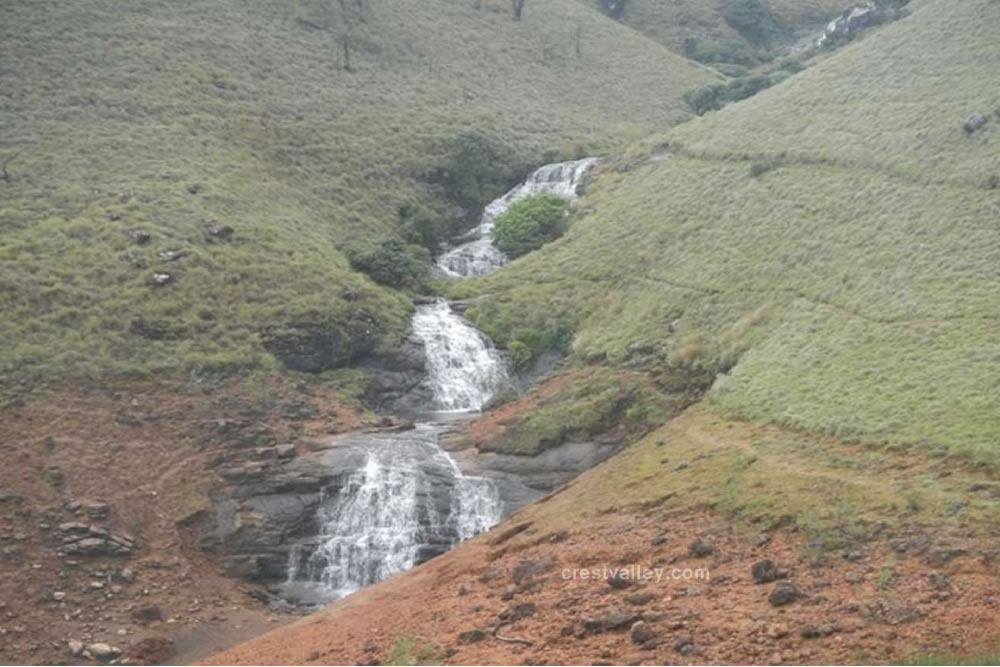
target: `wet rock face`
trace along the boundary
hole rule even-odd
[[[415,432],[352,434],[334,440],[329,449],[295,457],[294,448],[275,447],[275,456],[258,457],[254,449],[239,450],[237,460],[224,463],[215,471],[223,483],[214,495],[216,511],[213,523],[201,536],[200,547],[215,554],[229,575],[262,582],[283,583],[292,571],[316,582],[330,556],[323,551],[324,542],[330,539],[328,519],[343,519],[348,527],[352,526],[351,517],[339,517],[337,508],[365,495],[362,486],[374,482],[363,474],[372,463],[370,452],[382,447],[391,452],[394,446],[410,451],[398,463],[407,476],[415,481],[409,506],[413,516],[406,517],[413,523],[412,564],[423,562],[450,549],[459,540],[461,527],[450,520],[459,489],[459,478],[443,452],[425,441]]]
[[[901,16],[901,8],[906,2],[890,2],[890,0],[869,0],[863,4],[851,8],[828,24],[823,34],[817,42],[817,46],[835,45],[852,40],[859,34],[873,27],[895,20]]]
[[[372,403],[381,409],[404,413],[416,413],[433,404],[433,393],[426,381],[427,375],[427,360],[425,348],[421,343],[412,337],[407,337],[396,352],[365,360],[362,366],[370,372],[372,379]]]

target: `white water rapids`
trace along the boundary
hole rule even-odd
[[[486,274],[496,270],[508,260],[492,243],[491,233],[496,219],[518,200],[542,193],[554,194],[571,202],[575,201],[584,175],[597,161],[595,157],[580,160],[546,165],[536,170],[521,184],[500,198],[490,203],[484,210],[479,225],[466,235],[465,242],[440,256],[437,264],[448,275],[454,277],[466,277]]]
[[[494,526],[503,516],[503,504],[495,481],[462,473],[454,459],[439,446],[442,423],[423,423],[408,431],[349,435],[339,439],[336,454],[354,456],[359,464],[349,468],[325,492],[316,517],[319,532],[315,539],[298,544],[290,553],[287,587],[301,591],[306,587],[314,600],[322,602],[337,599],[400,572]],[[490,340],[443,300],[417,307],[412,323],[412,336],[423,345],[426,354],[427,382],[433,402],[427,409],[440,413],[477,413],[511,382],[505,360]],[[486,207],[480,224],[462,244],[442,256],[437,263],[451,276],[483,275],[502,266],[506,259],[491,243],[492,222],[515,201],[545,191],[574,201],[583,175],[597,160],[590,159],[548,165],[537,170],[522,184]]]

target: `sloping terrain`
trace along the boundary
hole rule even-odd
[[[997,3],[982,1],[956,7],[942,2],[922,2],[911,15],[752,99],[692,122],[606,166],[593,185],[568,236],[477,283],[458,286],[463,295],[490,295],[469,312],[480,327],[508,345],[546,340],[537,331],[572,329],[575,358],[636,366],[636,349],[646,349],[645,368],[707,368],[720,375],[707,399],[720,412],[876,445],[914,446],[995,465],[998,429],[996,379],[1000,370],[1000,337],[997,333],[1000,188],[995,187],[1000,135],[1000,95],[990,82],[1000,59],[990,27],[999,16]],[[985,126],[969,134],[962,126],[974,112],[990,116]]]
[[[586,664],[906,664],[936,652],[967,653],[993,647],[998,631],[996,612],[1000,590],[991,558],[997,543],[961,524],[925,528],[933,510],[898,508],[905,521],[869,532],[850,524],[864,516],[839,507],[839,523],[819,517],[797,529],[779,517],[810,490],[852,496],[859,506],[876,500],[892,503],[896,486],[923,474],[931,478],[950,467],[941,461],[917,468],[913,459],[892,454],[871,457],[848,469],[850,450],[827,440],[828,458],[795,447],[795,433],[726,421],[709,424],[696,409],[555,494],[517,513],[505,524],[412,571],[375,585],[308,618],[210,658],[209,664]],[[753,523],[732,522],[729,514],[751,488],[787,484],[775,507],[779,515]],[[966,499],[964,475],[926,487],[926,499],[937,504]],[[621,576],[610,582],[602,570],[659,571],[646,581]],[[996,513],[997,499],[971,499],[972,511]]]
[[[1000,189],[992,175],[1000,157],[1000,93],[992,83],[999,62],[994,31],[1000,12],[997,2],[924,0],[908,16],[750,100],[689,123],[607,161],[592,179],[568,235],[487,277],[449,287],[455,297],[475,297],[467,313],[480,327],[510,348],[539,354],[570,338],[568,377],[625,377],[642,371],[650,381],[716,375],[706,399],[609,461],[484,535],[417,569],[364,591],[308,619],[213,658],[215,664],[358,662],[486,664],[891,663],[928,660],[929,654],[963,655],[996,648],[998,464],[1000,333],[997,329]],[[572,570],[629,566],[711,570],[711,581],[626,582],[574,577]],[[534,402],[554,415],[575,400],[586,412],[594,403],[543,383],[535,394],[510,405]],[[485,418],[476,434],[516,422]]]
[[[743,58],[752,57],[755,47],[786,45],[807,34],[813,34],[833,17],[849,8],[852,3],[841,0],[775,0],[771,3],[749,2],[677,2],[673,0],[628,0],[619,20],[679,53],[694,55],[699,52],[710,59],[722,58],[724,62],[738,62]],[[736,21],[736,28],[727,18],[727,5],[748,7],[741,14],[757,19],[769,34],[765,44],[756,44],[737,29],[741,24]],[[600,0],[580,0],[586,4],[596,6],[600,4]]]
[[[0,372],[7,377],[46,379],[180,371],[198,374],[275,366],[261,344],[262,329],[306,322],[337,329],[362,351],[394,346],[405,329],[410,302],[351,270],[346,255],[400,234],[401,213],[420,206],[432,217],[447,218],[454,207],[443,171],[449,138],[471,127],[505,147],[511,179],[544,158],[600,150],[687,118],[681,94],[715,76],[574,0],[541,3],[520,21],[513,21],[506,2],[366,2],[363,13],[340,15],[336,4],[318,0],[174,3],[89,1],[69,4],[55,2],[5,3],[0,35],[6,47],[0,66],[0,159],[6,167],[0,189],[0,305],[4,310]]]

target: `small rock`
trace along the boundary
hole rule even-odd
[[[66,597],[66,593],[61,591],[57,592],[52,593],[52,596],[53,600],[57,601],[61,601],[65,599]]]
[[[930,583],[935,589],[942,590],[950,588],[950,581],[947,576],[939,573],[932,573],[929,577]]]
[[[119,221],[123,218],[123,214],[118,211],[108,211],[108,219],[111,221]]]
[[[632,625],[630,631],[630,638],[633,643],[639,645],[643,645],[652,640],[657,638],[649,624],[645,621],[639,620]]]
[[[777,607],[788,605],[796,601],[800,596],[798,589],[791,583],[784,582],[778,584],[768,597],[768,601],[772,606]]]
[[[182,258],[186,253],[180,250],[167,250],[165,251],[161,251],[158,255],[161,262],[166,263],[174,262]]]
[[[480,629],[474,629],[462,632],[458,636],[458,642],[461,644],[469,644],[481,642],[487,638],[487,633]]]
[[[781,639],[785,637],[789,634],[788,626],[782,623],[775,623],[768,626],[766,631],[768,636],[773,639]]]
[[[74,656],[79,656],[83,653],[84,645],[82,641],[72,639],[67,642],[67,646],[70,652]]]
[[[46,479],[54,486],[61,486],[64,482],[64,476],[61,470],[60,466],[54,464],[46,467],[45,474]]]
[[[817,626],[809,624],[802,627],[799,632],[800,637],[804,639],[811,639],[818,638],[822,636],[822,634]]]
[[[684,636],[679,638],[674,642],[673,647],[674,651],[682,655],[687,656],[693,655],[695,652],[695,646],[692,638]]]
[[[165,273],[154,273],[148,284],[151,287],[158,288],[166,286],[173,283],[175,279],[171,274]]]
[[[125,231],[125,234],[129,240],[138,245],[143,245],[147,243],[151,240],[151,235],[147,231],[140,229],[133,229]]]
[[[611,611],[600,617],[600,625],[602,630],[609,631],[619,629],[630,625],[638,619],[637,615],[633,613],[616,611]]]
[[[234,230],[231,226],[223,224],[219,224],[211,220],[206,220],[204,223],[204,227],[207,234],[212,237],[223,240],[230,238],[233,234]]]
[[[188,185],[186,189],[190,194],[195,195],[201,192],[203,188],[202,184],[198,183],[193,183]]]
[[[637,606],[642,606],[647,604],[652,601],[655,597],[654,593],[645,592],[643,593],[635,593],[625,596],[624,600],[626,603]]]
[[[499,615],[500,620],[512,623],[521,619],[532,616],[536,611],[536,605],[532,602],[524,602],[516,605],[505,610]]]
[[[651,543],[653,546],[661,546],[667,542],[667,537],[664,535],[660,535],[652,538]]]
[[[131,617],[135,620],[142,623],[148,623],[156,621],[162,621],[163,617],[162,610],[157,606],[143,606],[132,610]]]
[[[95,502],[84,505],[85,511],[90,519],[99,521],[108,518],[110,512],[110,508],[108,504],[103,502]]]
[[[121,653],[121,651],[115,647],[113,647],[106,643],[99,642],[88,645],[87,649],[93,656],[99,660],[105,661],[113,658]]]
[[[971,135],[986,125],[988,120],[982,113],[975,113],[969,118],[963,126],[964,131],[969,135]]]
[[[628,578],[621,576],[620,572],[615,572],[611,577],[607,579],[607,583],[612,589],[619,590],[629,587],[632,583]]]
[[[765,559],[754,564],[751,568],[751,575],[755,584],[764,584],[773,582],[781,578],[781,574],[773,562],[769,559]]]
[[[689,549],[689,554],[696,558],[704,558],[715,552],[714,547],[707,543],[701,540],[696,540],[691,545]]]
[[[591,617],[586,617],[581,621],[582,629],[584,634],[595,634],[601,632],[603,628],[601,622],[597,618]]]

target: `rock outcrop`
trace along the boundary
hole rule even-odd
[[[829,23],[815,44],[819,47],[830,46],[852,40],[864,31],[876,26],[895,20],[900,17],[900,7],[906,2],[891,2],[887,0],[869,0],[862,5],[853,7]]]
[[[378,322],[369,314],[360,312],[344,326],[330,318],[306,318],[268,324],[260,333],[263,347],[290,369],[302,372],[317,373],[346,366],[354,361],[368,356],[374,349],[379,328]]]

